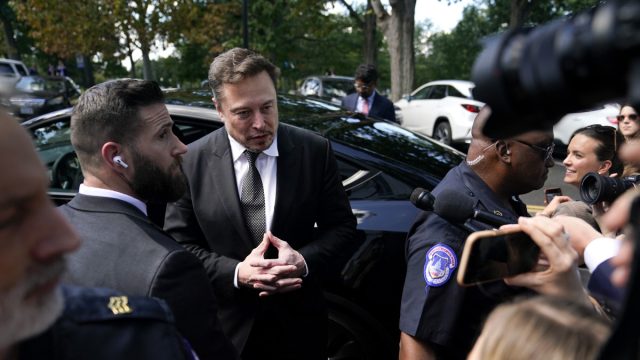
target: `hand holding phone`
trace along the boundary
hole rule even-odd
[[[555,196],[559,196],[563,194],[561,188],[548,188],[544,190],[544,197],[545,197],[544,201],[545,205],[550,204],[553,199]]]
[[[508,230],[490,230],[475,232],[469,235],[464,246],[457,278],[458,283],[463,286],[469,286],[500,279],[531,271],[538,262],[540,249],[528,235],[516,228],[512,228]]]

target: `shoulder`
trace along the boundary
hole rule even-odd
[[[154,298],[139,296],[128,296],[114,290],[103,288],[92,288],[69,286],[63,286],[62,290],[65,301],[65,308],[61,319],[67,321],[78,323],[109,321],[129,319],[136,319],[142,321],[173,323],[173,315],[164,301]]]
[[[282,141],[286,142],[289,141],[293,142],[297,146],[325,146],[329,143],[328,139],[320,135],[309,130],[293,126],[288,124],[280,123],[278,127],[278,131],[279,137],[278,142]]]

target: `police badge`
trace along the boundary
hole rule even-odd
[[[441,286],[448,281],[458,264],[457,258],[455,253],[449,246],[439,243],[435,245],[427,252],[424,270],[424,278],[428,286],[435,287]]]

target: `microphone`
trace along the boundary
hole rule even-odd
[[[413,205],[419,209],[426,211],[433,211],[434,209],[435,197],[427,190],[419,187],[414,189],[410,197],[410,200]]]
[[[437,197],[433,211],[443,218],[453,223],[463,224],[470,219],[474,219],[478,221],[495,227],[499,227],[506,224],[512,224],[513,222],[495,214],[482,210],[474,209],[474,201],[470,198],[453,190],[443,190]]]

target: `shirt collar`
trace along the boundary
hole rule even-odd
[[[81,194],[91,196],[111,198],[120,200],[129,203],[137,208],[147,216],[147,207],[145,203],[129,195],[115,191],[106,189],[93,187],[82,184],[80,184],[79,191],[77,191]]]
[[[367,101],[368,104],[372,104],[374,98],[376,93],[376,91],[374,90],[371,95],[367,98],[366,97]],[[365,99],[361,96],[360,97],[361,99]]]
[[[233,162],[237,161],[247,148],[245,147],[237,141],[227,132],[227,134],[230,144],[232,154],[232,158]],[[278,157],[279,155],[277,143],[278,143],[278,137],[276,131],[276,135],[271,145],[267,149],[262,152],[265,154],[274,157]]]

